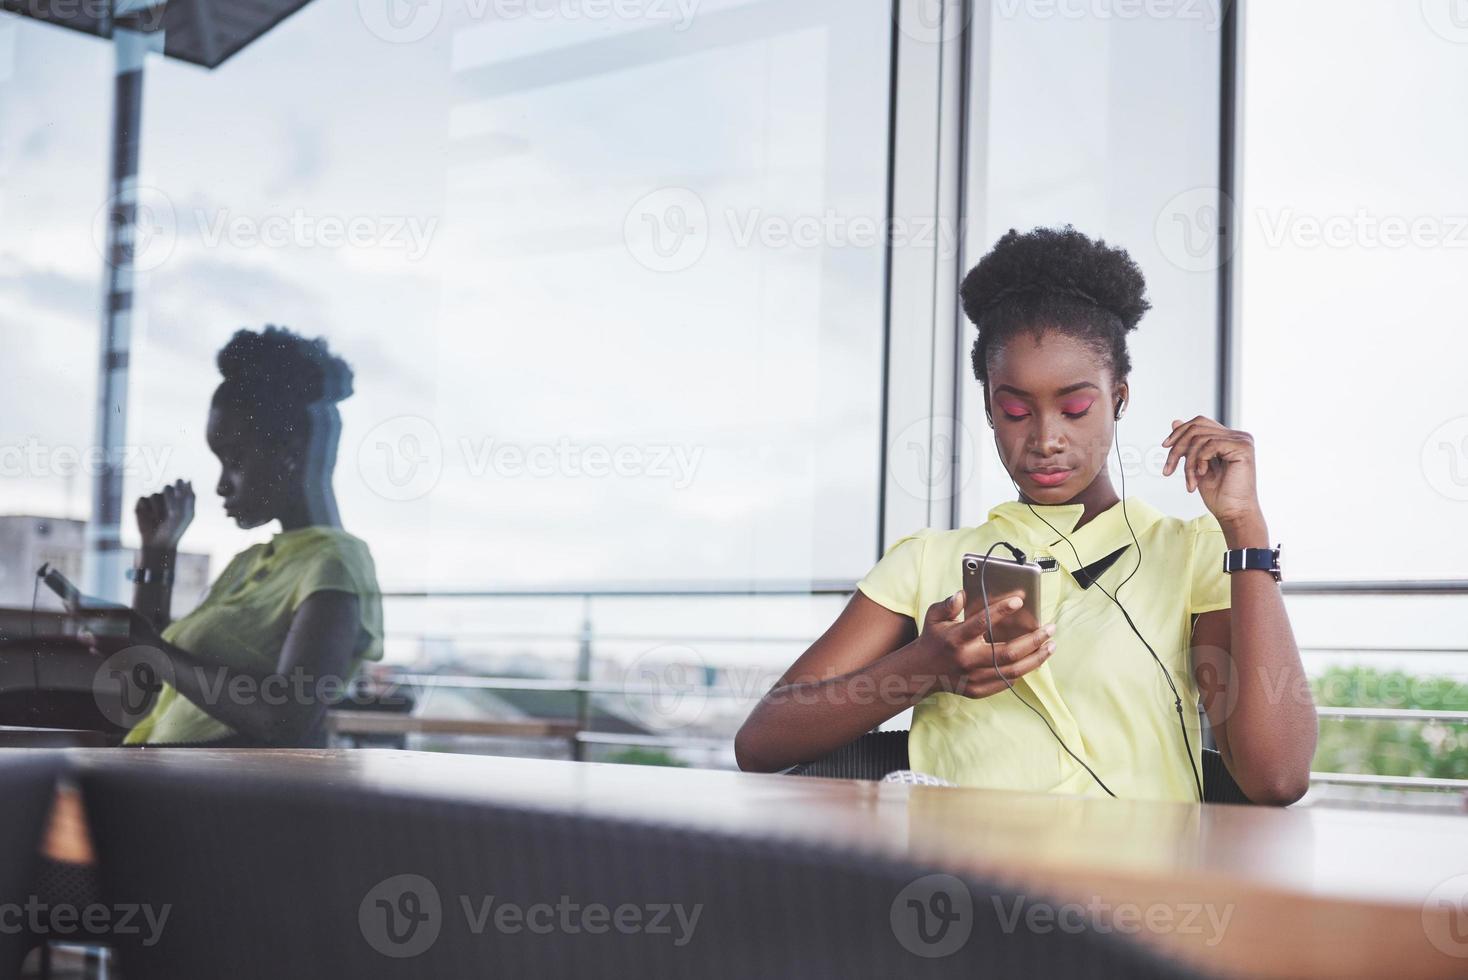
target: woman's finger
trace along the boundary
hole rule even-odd
[[[973,672],[966,678],[963,693],[971,697],[987,697],[1006,690],[1009,685],[1005,683],[1006,679],[1010,682],[1031,672],[1047,661],[1053,654],[1053,648],[1042,648],[1011,664],[1001,666],[1002,677],[990,667],[987,671],[981,669]]]
[[[1014,664],[1039,651],[1048,644],[1053,647],[1051,627],[1045,626],[1007,643],[998,651],[1001,664],[1007,663]]]
[[[1200,440],[1194,447],[1190,470],[1193,485],[1195,489],[1202,477],[1206,475],[1212,459],[1220,457],[1224,441],[1214,436]]]
[[[1171,475],[1181,461],[1190,457],[1191,448],[1193,444],[1202,434],[1202,430],[1193,428],[1185,435],[1176,440],[1173,444],[1163,468],[1163,476]]]
[[[1043,646],[1054,635],[1048,631],[1049,627],[1042,627],[1013,640],[992,644],[985,638],[974,638],[960,647],[958,658],[961,666],[970,671],[988,669],[992,675],[996,660],[1001,667],[1017,662]]]
[[[966,616],[959,629],[958,641],[963,644],[976,637],[984,639],[990,631],[990,626],[1015,614],[1023,605],[1023,597],[1015,592],[992,601],[988,607],[971,617]]]
[[[1202,426],[1223,427],[1220,423],[1206,416],[1199,415],[1186,422],[1174,420],[1175,425],[1173,431],[1163,440],[1162,445],[1170,445],[1196,428]]]

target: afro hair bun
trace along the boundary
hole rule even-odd
[[[344,360],[330,352],[324,338],[307,339],[285,328],[267,326],[261,331],[239,330],[217,355],[217,366],[223,377],[223,386],[237,393],[265,400],[302,405],[339,402],[352,394],[353,372]]]
[[[965,314],[982,332],[987,314],[1010,297],[1026,294],[1030,299],[1075,297],[1116,316],[1125,332],[1133,329],[1151,306],[1145,296],[1145,282],[1142,272],[1124,249],[1108,247],[1103,240],[1093,240],[1068,225],[1060,229],[1038,227],[1022,235],[1011,228],[966,276],[960,290]]]

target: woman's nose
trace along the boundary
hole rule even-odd
[[[1038,416],[1033,432],[1034,447],[1038,453],[1049,455],[1059,451],[1064,448],[1064,438],[1063,429],[1059,419],[1052,419]]]

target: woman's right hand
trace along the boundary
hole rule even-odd
[[[195,502],[194,492],[189,481],[179,480],[164,488],[162,492],[140,498],[134,508],[144,550],[175,552],[183,535],[193,518]]]
[[[1005,690],[1013,680],[1037,668],[1050,657],[1054,649],[1054,625],[1047,625],[1007,641],[989,642],[990,627],[1015,614],[1024,602],[1018,595],[1003,596],[995,600],[982,612],[960,620],[965,604],[965,593],[961,590],[949,598],[931,605],[926,613],[922,633],[915,642],[927,652],[930,661],[944,665],[946,681],[939,689],[973,698],[983,698]]]

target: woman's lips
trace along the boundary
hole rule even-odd
[[[1074,471],[1069,469],[1046,472],[1029,471],[1028,475],[1035,482],[1043,486],[1056,486],[1064,482]]]

